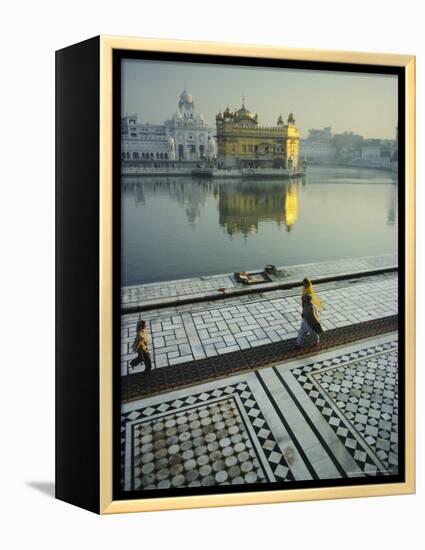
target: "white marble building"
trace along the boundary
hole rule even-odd
[[[137,114],[129,116],[126,116],[121,119],[121,159],[129,161],[148,161],[152,162],[174,160],[176,159],[175,150],[175,142],[169,130],[165,126],[138,122]]]
[[[213,128],[209,127],[205,121],[203,115],[196,111],[192,95],[185,88],[179,98],[177,111],[165,122],[165,126],[174,140],[175,148],[176,160],[196,161],[197,160],[213,160],[216,156],[216,146]]]
[[[371,160],[375,161],[381,159],[382,155],[382,147],[381,140],[375,139],[377,140],[366,140],[361,146],[361,159],[366,161]]]
[[[337,156],[337,150],[332,141],[333,135],[330,126],[322,129],[311,129],[307,138],[300,140],[300,158],[310,163],[331,163],[335,161]]]

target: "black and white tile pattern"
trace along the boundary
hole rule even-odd
[[[397,474],[398,470],[398,364],[397,339],[385,343],[350,352],[294,369],[291,372],[361,469],[367,475],[378,475]]]
[[[124,413],[121,422],[122,444],[122,481],[124,490],[153,489],[269,482],[294,480],[293,475],[247,383],[241,383],[225,386]]]
[[[300,290],[296,288],[259,294],[254,301],[243,296],[222,302],[204,302],[197,304],[177,306],[173,308],[142,313],[147,323],[150,352],[154,369],[180,364],[287,340],[296,337],[300,325],[301,313]],[[398,310],[397,298],[398,280],[396,272],[363,278],[349,283],[343,282],[339,285],[319,284],[316,289],[326,305],[320,317],[325,331],[395,315]],[[130,361],[136,356],[131,350],[139,314],[122,315],[121,352],[121,372],[123,376],[142,371],[144,366],[130,367]]]
[[[316,359],[299,359],[255,372],[237,375],[224,382],[218,380],[123,405],[121,419],[122,484],[124,490],[157,489],[218,485],[245,484],[396,475],[399,469],[398,436],[398,345],[396,334],[388,334],[369,340],[319,354]]]

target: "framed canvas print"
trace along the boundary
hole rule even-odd
[[[106,513],[412,493],[414,489],[414,263],[415,61],[413,56],[323,51],[109,37],[97,37],[56,52],[56,251],[57,255],[56,416],[56,497],[98,513]]]

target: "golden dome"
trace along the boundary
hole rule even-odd
[[[238,110],[235,113],[235,122],[238,122],[246,120],[249,121],[257,121],[257,116],[246,108],[244,103],[243,101],[242,107]]]

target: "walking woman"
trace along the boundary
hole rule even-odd
[[[146,323],[144,320],[140,320],[137,324],[136,331],[137,329],[137,334],[132,346],[132,350],[138,355],[129,363],[133,368],[143,362],[145,365],[145,372],[146,374],[150,373],[151,369],[151,358],[148,349],[148,339],[146,327]]]
[[[317,296],[313,288],[311,281],[306,277],[303,281],[302,308],[302,320],[296,342],[296,349],[300,348],[304,339],[308,334],[313,333],[316,345],[320,344],[320,336],[323,332],[319,319],[318,310],[323,310],[323,303]]]

